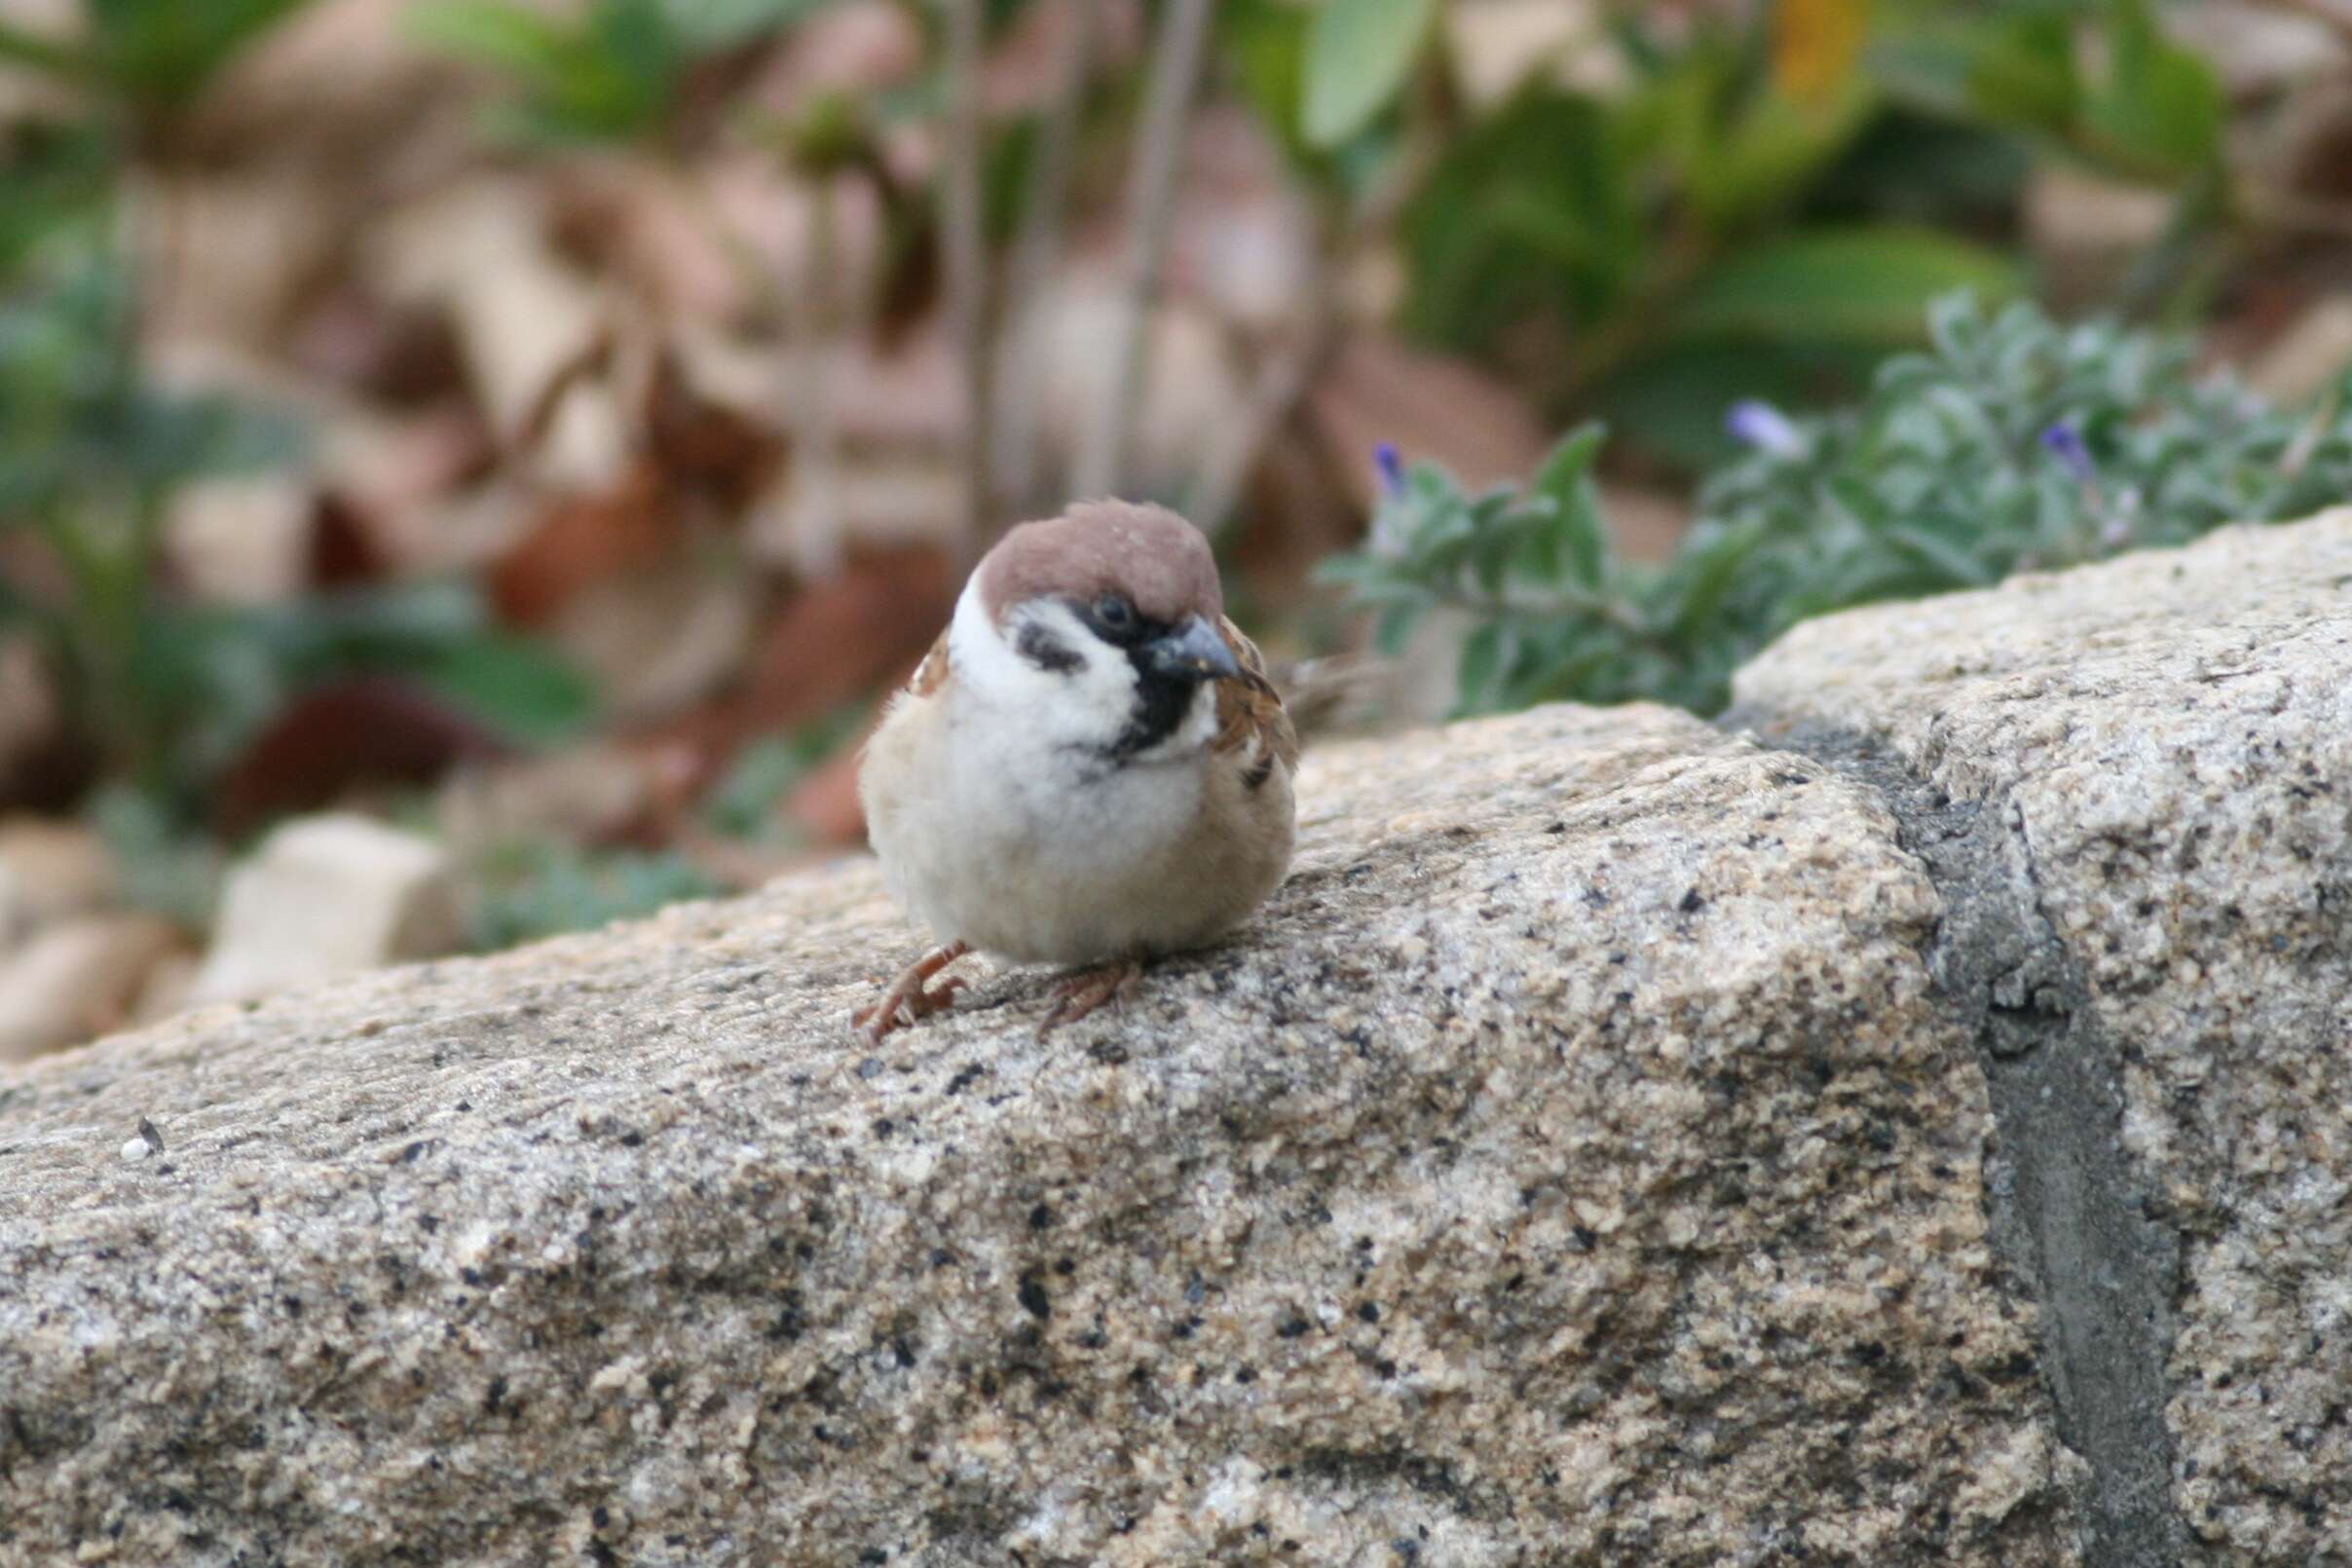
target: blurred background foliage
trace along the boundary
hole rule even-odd
[[[2352,5],[2338,0],[4,0],[0,8],[0,1013],[43,985],[69,993],[50,1039],[233,990],[237,877],[373,914],[314,967],[516,941],[735,887],[857,840],[854,750],[880,695],[921,655],[970,563],[1003,526],[1100,489],[1178,504],[1216,540],[1235,605],[1293,674],[1316,723],[1400,722],[1559,698],[1722,707],[1736,663],[1796,620],[1849,604],[1967,586],[2338,501],[2352,475]],[[329,810],[366,818],[332,863],[277,864],[272,831]]]

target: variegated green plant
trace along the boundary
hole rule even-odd
[[[2188,340],[2104,324],[2063,325],[2022,303],[1990,316],[1964,295],[1930,310],[1931,352],[1887,361],[1858,407],[1819,417],[1790,417],[1760,403],[1738,405],[1730,424],[1748,450],[1702,486],[1698,517],[1668,561],[1653,565],[1616,560],[1591,471],[1603,433],[1589,425],[1564,437],[1528,483],[1467,496],[1440,468],[1381,454],[1385,491],[1364,546],[1325,567],[1377,620],[1380,643],[1398,650],[1429,612],[1449,607],[1472,618],[1460,665],[1460,708],[1471,713],[1564,698],[1605,703],[1648,698],[1710,714],[1727,703],[1733,670],[1791,624],[1840,608],[1995,583],[2013,572],[2065,566],[2142,546],[2184,541],[2228,521],[2293,519],[2352,496],[2352,384],[2341,379],[2307,409],[2277,410],[2225,374],[2197,376]]]

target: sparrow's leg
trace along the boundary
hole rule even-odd
[[[1038,1027],[1037,1037],[1041,1040],[1062,1024],[1080,1020],[1114,998],[1142,974],[1142,965],[1138,959],[1123,959],[1064,976],[1057,984],[1058,1001]]]
[[[878,1001],[870,1007],[852,1013],[851,1023],[875,1044],[902,1022],[910,1026],[951,1005],[955,992],[969,984],[964,978],[950,976],[933,989],[925,985],[940,970],[971,951],[965,942],[955,941],[932,950],[903,971]]]

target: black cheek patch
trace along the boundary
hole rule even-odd
[[[1016,638],[1015,650],[1019,655],[1046,672],[1065,675],[1077,672],[1085,665],[1082,656],[1068,649],[1044,627],[1033,621],[1023,625]]]

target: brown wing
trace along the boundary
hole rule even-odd
[[[935,692],[946,679],[950,669],[950,629],[943,630],[908,682],[906,690],[915,696],[928,696]]]
[[[1259,650],[1227,618],[1220,617],[1219,633],[1244,673],[1239,678],[1220,681],[1216,686],[1218,731],[1211,746],[1213,752],[1239,754],[1244,764],[1243,782],[1250,789],[1261,787],[1278,764],[1287,770],[1295,769],[1299,750],[1295,730],[1279,694],[1267,678]]]

